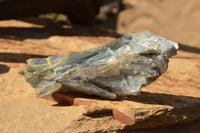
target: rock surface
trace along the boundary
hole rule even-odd
[[[172,57],[170,61],[168,71],[152,84],[144,88],[139,96],[120,101],[110,101],[103,99],[94,99],[94,97],[87,97],[74,95],[66,96],[60,99],[65,99],[64,103],[68,102],[77,106],[62,106],[55,101],[45,100],[39,98],[35,96],[33,88],[26,82],[22,76],[17,72],[26,66],[25,59],[33,57],[45,57],[48,55],[69,55],[70,52],[77,52],[92,48],[115,39],[117,35],[109,33],[108,37],[98,36],[103,31],[94,30],[90,29],[85,31],[89,36],[84,36],[84,28],[79,28],[78,32],[75,28],[70,29],[70,27],[66,28],[67,33],[61,36],[59,30],[54,29],[54,33],[44,29],[36,30],[32,27],[39,27],[39,26],[12,20],[16,25],[27,26],[26,32],[19,30],[7,28],[7,33],[1,33],[0,44],[0,69],[0,84],[0,131],[3,132],[47,132],[51,133],[58,132],[95,132],[99,131],[116,132],[134,132],[138,133],[153,132],[198,132],[200,129],[199,124],[199,120],[190,124],[184,125],[178,125],[170,127],[150,129],[134,130],[140,128],[149,128],[172,125],[170,124],[187,123],[199,119],[200,101],[200,84],[199,86],[200,55],[196,53],[179,51],[177,56]],[[12,24],[11,21],[1,21],[0,26]],[[73,31],[73,36],[69,35],[68,31]],[[19,34],[13,36],[12,31]],[[61,97],[57,95],[57,100]],[[66,100],[66,97],[71,98]],[[29,33],[27,38],[27,32]],[[55,32],[58,32],[56,36]],[[43,36],[43,39],[39,38]]]
[[[89,131],[93,132],[98,131],[106,131],[108,130],[113,131],[123,129],[134,129],[147,128],[164,127],[170,125],[182,123],[187,123],[195,120],[200,118],[200,111],[199,113],[200,105],[200,99],[192,97],[187,96],[167,94],[161,93],[154,93],[142,91],[139,96],[131,96],[126,100],[120,101],[98,100],[93,99],[89,98],[80,98],[80,94],[62,93],[54,93],[51,97],[60,103],[65,104],[77,106],[83,105],[84,109],[84,115],[79,118],[79,119],[74,121],[68,128],[68,129],[76,131],[82,131],[86,132]],[[108,124],[106,127],[95,129],[99,125],[103,125],[107,119],[108,123],[112,122],[112,126]],[[89,129],[85,128],[89,123],[93,123],[94,127]]]
[[[123,4],[127,6],[128,8],[120,12],[117,19],[117,24],[116,28],[117,32],[121,34],[125,34],[129,33],[133,31],[149,30],[159,35],[164,36],[170,40],[173,40],[180,43],[184,45],[187,44],[187,46],[192,46],[198,48],[200,48],[199,42],[200,42],[199,34],[200,28],[199,24],[200,22],[200,11],[199,4],[200,6],[200,1],[196,0],[192,0],[189,2],[186,0],[177,0],[176,3],[179,6],[176,6],[173,0],[141,0],[143,1],[135,0],[123,0]]]
[[[169,58],[177,53],[178,44],[157,35],[148,31],[143,31],[135,33],[130,33],[110,42],[106,43],[99,47],[84,51],[83,52],[70,54],[70,56],[50,56],[47,58],[31,58],[27,60],[28,66],[19,73],[25,76],[27,82],[31,84],[35,89],[37,95],[38,93],[40,97],[49,95],[55,92],[76,92],[99,96],[110,99],[115,99],[126,96],[133,95],[138,95],[141,88],[148,85],[157,79],[163,73],[167,70],[168,66]]]

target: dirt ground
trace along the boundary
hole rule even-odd
[[[78,52],[95,47],[119,37],[120,35],[112,31],[108,31],[97,29],[93,27],[67,26],[61,29],[57,28],[57,27],[45,28],[41,25],[15,20],[5,20],[0,22],[0,105],[0,132],[3,133],[25,132],[27,133],[38,132],[36,133],[45,132],[53,133],[58,132],[71,132],[66,129],[75,119],[81,116],[84,110],[82,106],[78,107],[70,106],[60,106],[55,102],[42,99],[35,96],[34,89],[25,81],[24,77],[18,74],[19,71],[26,66],[25,60],[34,57],[45,57],[51,55],[68,55],[73,52]],[[200,4],[198,0],[193,0],[189,1],[185,0],[178,0],[177,2],[165,0],[140,0],[124,0],[124,2],[133,6],[121,12],[118,17],[117,26],[116,31],[121,34],[147,29],[171,40],[176,41],[180,43],[180,51],[178,52],[178,56],[173,57],[169,65],[169,72],[177,79],[177,83],[179,87],[175,88],[171,82],[164,81],[167,75],[159,80],[156,84],[152,84],[150,87],[161,87],[163,92],[169,92],[165,90],[172,88],[170,91],[177,91],[177,94],[200,98],[200,86],[199,82],[200,62],[200,25]],[[200,132],[200,119],[191,123],[184,125],[176,125],[165,128],[147,129],[135,130],[134,133],[143,133],[147,132],[151,133],[168,132],[187,132],[196,133]],[[91,128],[94,125],[89,125],[85,128]],[[134,132],[132,131],[115,131],[118,132]]]

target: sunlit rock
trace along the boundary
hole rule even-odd
[[[168,66],[168,58],[176,54],[178,48],[178,44],[176,43],[161,37],[148,31],[143,31],[141,32],[128,34],[108,43],[96,48],[85,51],[78,53],[72,54],[68,57],[55,56],[51,56],[47,58],[38,58],[30,59],[26,62],[29,64],[21,73],[25,76],[27,81],[35,88],[37,94],[41,96],[52,94],[54,92],[61,92],[72,91],[95,95],[111,99],[115,99],[119,97],[122,97],[130,95],[137,95],[142,87],[148,85],[159,77],[163,73],[167,70]]]

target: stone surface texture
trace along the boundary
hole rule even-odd
[[[64,93],[55,93],[50,96],[60,103],[65,104],[77,106],[84,106],[84,115],[77,120],[73,122],[73,124],[68,127],[68,129],[82,131],[86,132],[89,131],[95,132],[96,131],[105,131],[109,130],[112,131],[129,128],[130,129],[151,128],[160,127],[164,127],[170,125],[182,123],[187,123],[195,120],[200,118],[200,111],[199,113],[200,105],[200,100],[197,98],[184,96],[167,94],[161,93],[154,93],[142,91],[139,96],[132,96],[127,99],[129,100],[118,101],[102,100],[98,100],[80,97],[82,97],[78,94]],[[109,119],[113,123],[111,127],[108,124],[107,127],[96,129],[99,124],[104,126],[104,122]],[[89,130],[85,128],[89,123],[96,123],[95,127]]]
[[[200,86],[199,82],[200,68],[200,51],[179,50],[177,56],[171,57],[168,70],[154,82],[148,86],[141,89],[140,95],[136,96],[131,96],[127,99],[120,101],[113,101],[80,95],[70,93],[62,96],[55,93],[47,100],[42,99],[35,96],[33,88],[25,80],[23,76],[18,74],[19,71],[27,66],[25,62],[27,58],[46,57],[49,55],[66,56],[73,52],[79,52],[99,46],[102,44],[116,39],[119,36],[113,33],[95,29],[76,27],[71,28],[66,26],[63,30],[52,27],[52,29],[46,29],[41,26],[14,20],[0,21],[0,26],[5,32],[0,32],[0,109],[0,132],[19,132],[23,133],[32,132],[42,133],[44,132],[53,133],[57,132],[61,133],[74,132],[125,132],[144,133],[148,132],[153,133],[166,132],[181,132],[186,133],[191,132],[198,133],[200,129],[199,113],[200,107]],[[67,106],[63,106],[54,100],[70,104]],[[170,126],[165,128],[155,128],[161,126]],[[173,125],[179,123],[181,125]]]
[[[107,43],[99,47],[84,51],[83,52],[70,54],[70,57],[64,56],[50,56],[47,58],[33,58],[27,60],[28,66],[20,72],[25,76],[27,82],[29,82],[35,89],[37,95],[38,93],[41,97],[47,95],[51,94],[54,92],[65,92],[72,91],[95,95],[111,99],[116,99],[120,97],[132,95],[138,95],[141,88],[148,85],[152,82],[156,80],[159,76],[167,70],[169,60],[167,59],[177,53],[178,45],[177,43],[167,40],[159,36],[148,31],[143,31],[136,33],[131,33],[123,36],[113,41]]]

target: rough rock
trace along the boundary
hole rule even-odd
[[[82,117],[75,121],[68,128],[72,130],[74,129],[82,131],[89,131],[85,128],[90,120],[91,123],[97,123],[94,127],[98,127],[98,124],[102,124],[105,123],[105,120],[109,119],[109,122],[115,123],[113,124],[111,129],[110,126],[102,127],[104,128],[99,127],[98,129],[94,128],[88,130],[92,132],[99,131],[105,131],[109,130],[112,131],[122,129],[136,129],[147,128],[164,127],[170,125],[190,122],[200,118],[200,111],[199,113],[200,105],[200,99],[192,97],[186,96],[168,94],[160,93],[154,93],[142,91],[139,96],[130,96],[127,100],[119,101],[101,100],[97,100],[89,98],[84,98],[78,94],[64,93],[66,94],[60,93],[55,93],[51,96],[58,102],[64,104],[68,104],[76,106],[83,106],[85,110]]]
[[[152,133],[165,132],[163,133],[172,132],[172,133],[181,132],[186,133],[191,132],[198,133],[200,129],[199,112],[200,86],[199,82],[200,68],[200,52],[187,51],[179,50],[177,56],[171,57],[168,70],[152,84],[146,87],[142,88],[141,96],[131,97],[123,101],[110,101],[103,99],[94,99],[94,97],[88,97],[73,95],[66,95],[75,106],[63,106],[54,101],[40,99],[34,95],[34,90],[29,84],[25,82],[24,77],[17,72],[26,66],[25,62],[27,58],[40,57],[45,57],[48,55],[69,55],[70,52],[78,52],[95,47],[115,39],[117,34],[102,34],[101,36],[102,31],[96,30],[80,28],[72,28],[68,27],[65,32],[55,29],[51,31],[42,28],[38,29],[36,25],[13,20],[7,21],[0,21],[0,25],[6,27],[2,28],[5,32],[0,34],[0,66],[7,69],[0,69],[0,111],[0,132],[36,132],[40,133],[45,132],[53,133],[58,132],[96,132],[100,131],[111,132],[127,132],[144,133],[148,132]],[[165,128],[143,129],[137,130],[132,128],[140,128],[162,126],[166,126],[172,124],[175,126],[170,126]],[[136,116],[137,112],[134,113],[132,103],[138,109],[136,105],[140,105],[143,110],[139,110],[137,117]],[[148,118],[155,121],[143,120],[139,118]],[[182,125],[175,125],[177,123],[189,123]],[[151,107],[151,112],[144,110]],[[141,123],[137,123],[137,120],[141,120]],[[24,24],[27,28],[22,28]],[[194,120],[198,120],[191,123],[190,122]],[[144,123],[146,127],[142,127]],[[140,111],[144,113],[139,114]],[[59,98],[57,94],[57,100]],[[167,115],[169,117],[163,117]],[[10,28],[15,26],[15,28]],[[138,124],[133,124],[134,122]]]
[[[157,79],[163,73],[167,70],[168,66],[169,58],[177,53],[178,45],[177,43],[173,42],[148,31],[144,31],[136,33],[131,33],[123,36],[117,39],[107,43],[99,47],[84,51],[83,52],[70,54],[70,56],[50,56],[47,58],[32,58],[27,60],[28,65],[25,69],[21,71],[21,74],[25,76],[27,82],[28,82],[35,88],[36,94],[40,94],[40,97],[49,95],[55,92],[78,92],[87,94],[91,95],[95,95],[111,99],[118,99],[116,98],[132,95],[138,95],[141,88],[148,85]]]

